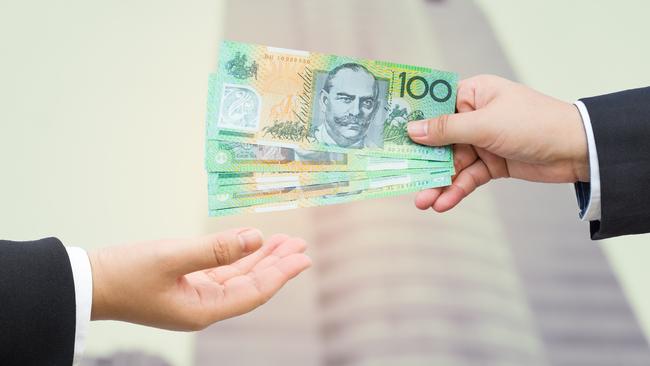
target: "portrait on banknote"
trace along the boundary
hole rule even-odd
[[[377,77],[363,65],[356,63],[344,63],[328,71],[315,72],[314,103],[313,102],[311,134],[315,141],[323,144],[349,148],[382,147],[383,143],[383,121],[385,117],[384,109],[387,97],[388,81]]]

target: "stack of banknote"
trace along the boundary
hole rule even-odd
[[[451,147],[430,147],[413,143],[407,135],[406,126],[409,121],[425,119],[454,112],[455,107],[457,78],[456,74],[417,66],[225,41],[220,47],[218,70],[210,76],[207,108],[206,165],[208,176],[208,196],[210,215],[215,216],[252,212],[266,212],[293,208],[326,205],[397,195],[424,189],[449,185],[454,171]]]

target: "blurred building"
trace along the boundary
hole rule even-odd
[[[509,251],[503,243],[503,233],[487,224],[467,225],[473,221],[484,221],[492,207],[490,202],[472,206],[471,215],[451,215],[441,220],[431,221],[430,213],[410,214],[414,209],[410,200],[400,198],[368,202],[363,205],[347,205],[343,207],[329,207],[315,212],[317,253],[315,257],[319,290],[318,315],[323,346],[323,365],[545,365],[544,357]]]
[[[441,215],[416,210],[408,196],[321,208],[246,217],[251,226],[270,220],[278,224],[290,222],[310,241],[314,268],[300,286],[282,290],[286,295],[243,317],[220,323],[198,335],[196,366],[213,365],[216,359],[226,364],[259,365],[586,365],[650,365],[647,343],[600,248],[588,239],[587,226],[577,221],[575,199],[567,185],[537,185],[507,181],[484,188],[452,212]],[[515,78],[485,17],[472,1],[451,0],[425,1],[355,0],[308,1],[292,0],[267,1],[239,0],[227,2],[225,33],[227,39],[285,47],[426,65],[457,71],[463,76],[489,72]]]

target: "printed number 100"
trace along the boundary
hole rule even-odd
[[[415,99],[422,99],[428,95],[437,102],[445,102],[451,98],[452,92],[451,86],[447,81],[440,79],[433,81],[430,85],[424,77],[418,75],[410,77],[407,81],[406,71],[399,74],[401,81],[400,97],[404,97],[405,92],[411,97]],[[441,97],[436,94],[435,90],[438,85],[444,86],[446,90],[445,95]],[[421,92],[419,93],[414,92],[416,85],[421,83],[423,87]]]

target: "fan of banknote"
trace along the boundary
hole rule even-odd
[[[206,146],[206,167],[208,174],[208,196],[210,215],[217,216],[336,204],[403,194],[428,188],[450,185],[454,170],[451,147],[431,147],[412,143],[405,128],[409,122],[455,112],[457,74],[424,67],[226,41],[220,47],[218,69],[209,79]]]

